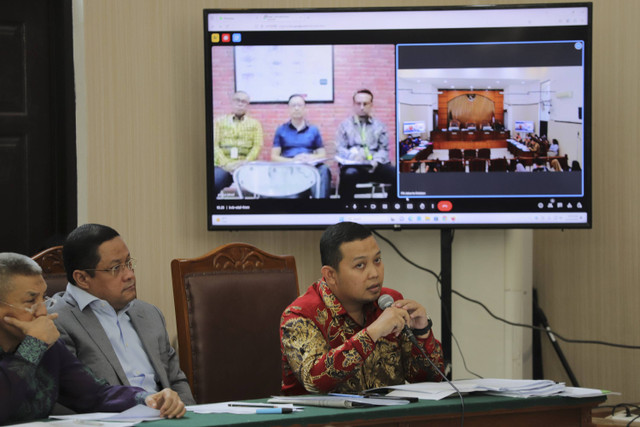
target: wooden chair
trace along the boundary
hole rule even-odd
[[[35,255],[32,258],[35,262],[39,264],[43,271],[43,277],[47,285],[46,295],[50,297],[58,292],[65,291],[68,282],[63,261],[62,246],[54,246]]]
[[[455,159],[463,159],[463,153],[461,149],[453,148],[454,149],[449,149],[448,154],[449,152],[449,158],[450,160]]]
[[[563,171],[568,171],[569,169],[568,159],[568,155],[564,154],[566,155],[557,157],[558,160],[561,166]]]
[[[427,160],[430,154],[431,155],[434,149],[430,148],[426,148],[421,150],[417,153],[416,154],[413,159],[414,160],[418,161],[419,160]]]
[[[450,120],[448,128],[449,131],[459,131],[460,129],[460,121],[456,119],[451,119],[453,120]]]
[[[534,159],[534,157],[530,156],[521,156],[517,157],[518,161],[523,164],[523,166],[530,169],[533,165]]]
[[[475,149],[464,149],[463,152],[463,159],[467,161],[471,159],[476,158],[477,154],[477,153]]]
[[[200,257],[191,259],[174,259],[171,264],[178,337],[180,364],[187,377],[196,401],[202,403],[267,397],[280,393],[282,369],[282,359],[279,341],[279,325],[282,312],[299,294],[296,266],[293,256],[278,256],[267,253],[251,245],[242,243],[232,243],[222,246]]]
[[[478,158],[474,158],[469,160],[469,171],[472,172],[485,172],[486,170],[486,164],[487,160]]]
[[[490,160],[489,169],[490,172],[497,172],[495,171],[506,172],[507,170],[507,162],[506,158],[495,158],[497,159],[492,159]]]
[[[464,164],[462,160],[447,160],[443,162],[441,170],[443,172],[463,172],[465,171],[464,166]]]
[[[490,148],[479,148],[478,151],[477,157],[483,159],[489,160],[490,158],[490,152],[491,154]]]
[[[410,171],[414,171],[418,170],[420,166],[420,162],[428,159],[429,155],[431,155],[433,151],[431,147],[420,150],[414,157],[413,157]]]

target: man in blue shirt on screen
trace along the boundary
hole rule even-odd
[[[327,157],[319,130],[316,126],[308,123],[305,118],[306,101],[302,95],[295,94],[290,96],[288,101],[290,120],[278,127],[275,133],[271,156],[272,161],[281,162],[299,162],[311,164],[316,166],[320,175],[320,192],[313,191],[314,198],[329,198],[331,189],[331,175],[328,167],[322,161]]]

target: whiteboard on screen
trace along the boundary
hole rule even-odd
[[[236,46],[234,51],[236,90],[241,90],[248,93],[252,103],[259,102],[287,102],[292,93],[306,95],[306,102],[326,102],[333,101],[333,50],[331,45],[308,45],[306,46]]]

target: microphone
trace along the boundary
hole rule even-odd
[[[378,302],[379,307],[384,310],[392,305],[394,301],[393,297],[387,294],[384,294],[379,297]],[[416,347],[421,348],[420,344],[409,327],[405,324],[403,328],[402,332]]]
[[[428,356],[425,350],[419,343],[411,330],[405,325],[402,331],[412,343],[415,346],[420,350],[425,359],[456,392],[460,398],[462,409],[462,422],[464,422],[464,410],[465,412],[464,400],[459,390],[447,377],[435,364]],[[380,308],[384,310],[392,305],[394,301],[393,297],[387,294],[382,294],[377,301]]]

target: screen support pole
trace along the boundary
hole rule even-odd
[[[452,380],[452,347],[451,342],[452,308],[452,250],[453,230],[449,228],[445,228],[441,230],[441,271],[440,275],[441,289],[441,342],[445,366],[445,373],[448,378]]]

